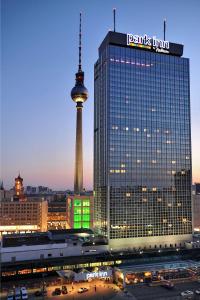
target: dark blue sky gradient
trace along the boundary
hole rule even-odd
[[[109,29],[113,28],[112,8],[116,6],[116,31],[128,33],[155,35],[159,38],[163,38],[163,19],[167,17],[167,40],[184,44],[184,56],[190,58],[191,84],[192,143],[193,149],[193,181],[200,181],[200,161],[199,154],[200,144],[199,140],[200,92],[199,72],[200,66],[199,52],[200,46],[199,33],[200,0],[170,0],[166,1],[148,0],[133,1],[129,0],[109,1],[86,0],[82,1],[52,0],[3,0],[1,9],[2,13],[2,81],[1,130],[2,134],[1,153],[1,176],[6,187],[11,187],[19,169],[26,185],[46,185],[53,188],[73,188],[75,128],[75,105],[70,97],[70,92],[75,83],[74,76],[77,70],[78,58],[78,32],[79,12],[83,11],[83,69],[85,73],[85,84],[89,91],[89,98],[84,107],[83,123],[84,137],[84,184],[86,188],[92,188],[93,164],[93,65],[97,58],[98,48]]]

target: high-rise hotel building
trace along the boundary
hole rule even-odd
[[[95,226],[102,233],[106,235],[112,248],[143,247],[178,247],[191,239],[192,229],[191,194],[191,149],[189,59],[183,57],[183,45],[168,42],[146,36],[109,32],[99,47],[99,57],[95,65],[94,140],[94,202]]]

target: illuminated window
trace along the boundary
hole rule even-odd
[[[90,206],[90,201],[88,200],[83,200],[83,206]]]
[[[81,200],[77,199],[74,199],[74,206],[81,206]]]
[[[137,160],[137,163],[141,163],[141,160]]]
[[[152,191],[157,191],[157,189],[158,188],[154,187],[153,186]]]
[[[81,221],[81,215],[74,215],[74,221]]]
[[[81,228],[81,222],[74,222],[74,228],[76,229]]]
[[[126,197],[130,197],[132,195],[130,193],[126,193]]]
[[[83,215],[82,218],[83,221],[90,221],[90,215]]]
[[[90,228],[90,223],[88,222],[83,222],[83,228]]]
[[[89,214],[90,212],[90,208],[84,207],[83,210],[83,214]]]
[[[125,166],[125,164],[121,164],[121,167],[124,168]]]
[[[156,164],[157,163],[156,160],[152,160],[152,164]]]
[[[81,214],[81,208],[74,207],[74,214]]]
[[[146,186],[145,188],[144,186],[142,189],[143,192],[146,192],[147,190]]]
[[[174,160],[173,159],[171,163],[173,164],[176,164],[176,161]]]

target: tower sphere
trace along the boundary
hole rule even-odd
[[[76,84],[72,89],[71,92],[71,97],[73,101],[77,103],[78,102],[82,102],[82,103],[86,101],[88,97],[88,91],[86,87],[81,83]]]

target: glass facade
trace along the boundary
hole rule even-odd
[[[95,66],[95,100],[94,123],[94,183],[95,197],[94,202],[95,224],[98,229],[110,239],[145,237],[158,236],[191,234],[192,230],[191,195],[191,148],[190,123],[189,59],[168,54],[157,53],[151,51],[111,44],[107,43],[104,47],[100,47],[99,58]]]

